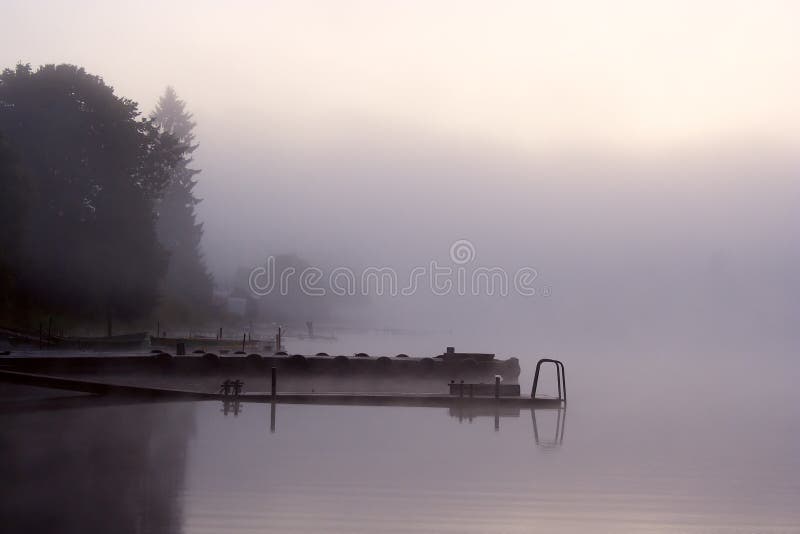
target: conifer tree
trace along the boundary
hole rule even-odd
[[[197,222],[195,208],[200,201],[193,192],[197,183],[195,176],[201,171],[191,167],[192,154],[197,148],[193,131],[195,124],[183,101],[179,99],[173,87],[167,87],[150,117],[154,126],[162,132],[173,136],[182,147],[183,157],[172,170],[170,180],[156,209],[158,217],[156,227],[159,240],[169,254],[169,263],[163,283],[162,300],[163,312],[170,317],[188,322],[200,320],[208,315],[212,309],[213,280],[206,267],[201,250],[202,224]]]

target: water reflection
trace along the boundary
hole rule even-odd
[[[3,533],[54,532],[142,532],[188,534],[275,532],[335,532],[345,534],[383,532],[562,532],[572,534],[593,529],[606,532],[797,532],[797,426],[795,420],[761,420],[759,429],[782,434],[784,441],[765,442],[738,420],[718,421],[712,432],[703,430],[704,421],[693,412],[663,412],[658,420],[647,414],[588,411],[583,405],[572,409],[570,446],[564,448],[566,409],[535,409],[528,423],[526,408],[467,404],[448,408],[317,406],[207,402],[100,405],[109,399],[85,399],[52,403],[57,410],[0,411],[0,523]],[[678,438],[694,428],[692,441]],[[282,418],[281,432],[276,432],[278,409]],[[681,416],[669,421],[663,413]]]
[[[535,443],[543,448],[555,448],[563,444],[566,413],[566,405],[556,408],[542,408],[530,409],[533,427]],[[461,404],[448,408],[449,417],[457,418],[459,423],[467,422],[471,423],[478,417],[492,417],[494,421],[494,430],[500,432],[501,418],[519,418],[521,410],[519,406],[497,406],[489,404],[483,405]],[[553,433],[554,438],[548,439],[540,438],[539,426],[537,422],[537,411],[550,414],[555,416],[555,427]]]
[[[536,412],[542,410],[531,409],[531,415],[535,441],[538,446],[544,449],[554,449],[559,447],[563,444],[566,415],[566,406],[557,408],[556,413],[555,429],[552,438],[546,439],[540,438]],[[548,415],[552,415],[553,410],[548,410]]]
[[[557,408],[546,408],[530,409],[535,442],[539,446],[546,449],[558,448],[563,443],[566,415],[566,406],[561,406]],[[460,424],[466,421],[471,424],[476,418],[491,417],[494,421],[494,428],[495,432],[500,432],[500,423],[502,418],[519,418],[522,409],[518,406],[480,404],[468,403],[470,404],[458,404],[448,408],[448,415],[452,418],[457,418]],[[537,411],[555,415],[555,427],[552,431],[552,438],[546,439],[541,437],[536,413]],[[236,418],[243,409],[241,400],[223,400],[220,412],[226,416],[231,415]],[[270,433],[276,433],[276,403],[269,403]]]
[[[6,489],[0,502],[0,518],[4,532],[119,533],[180,533],[183,518],[180,495],[183,489],[187,466],[187,447],[194,430],[194,406],[190,404],[139,403],[134,405],[87,407],[0,415],[0,475]],[[80,405],[74,402],[56,404],[61,408]]]
[[[221,412],[227,417],[230,413],[235,417],[237,417],[242,409],[240,400],[226,400],[222,402],[222,407]]]

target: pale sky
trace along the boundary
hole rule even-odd
[[[229,122],[250,130],[262,121],[308,139],[359,124],[380,124],[406,131],[479,140],[535,151],[564,146],[586,145],[636,151],[757,138],[791,145],[800,140],[800,43],[800,3],[788,1],[562,1],[412,1],[166,2],[146,1],[130,2],[5,0],[0,41],[0,63],[8,67],[19,61],[34,63],[69,62],[82,65],[149,110],[165,84],[173,84],[199,117],[213,120],[228,116]]]

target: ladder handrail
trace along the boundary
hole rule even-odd
[[[556,366],[558,391],[558,400],[563,401],[566,405],[566,394],[565,371],[563,363],[558,360],[547,358],[542,358],[537,362],[531,394],[531,398],[536,398],[536,394],[539,378],[540,368],[543,363],[552,363]]]

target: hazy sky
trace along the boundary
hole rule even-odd
[[[784,141],[800,138],[800,45],[797,32],[800,4],[790,1],[611,1],[597,2],[381,1],[117,2],[6,0],[0,46],[1,64],[75,62],[102,76],[120,92],[149,109],[165,83],[174,84],[202,120],[237,114],[239,122],[261,118],[278,127],[306,136],[360,121],[539,150],[561,144],[588,143],[636,150],[744,136],[763,136]]]
[[[791,332],[789,313],[798,312],[792,291],[799,289],[800,244],[797,237],[800,155],[800,1],[719,1],[487,2],[466,1],[114,2],[5,0],[0,38],[0,65],[72,62],[84,66],[149,112],[167,84],[173,85],[197,119],[200,215],[205,224],[204,248],[218,281],[224,284],[236,267],[261,262],[267,253],[295,252],[322,264],[409,266],[447,257],[448,247],[459,238],[473,241],[481,264],[536,267],[554,295],[548,302],[553,323],[618,317],[621,325],[657,309],[668,309],[686,324],[706,326],[720,313],[739,313],[737,331],[755,316],[781,331]],[[465,306],[479,314],[490,308]]]

